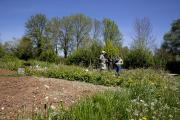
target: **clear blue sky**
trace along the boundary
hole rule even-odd
[[[19,38],[24,35],[25,31],[25,23],[30,16],[37,13],[41,13],[45,14],[49,19],[56,16],[60,17],[70,15],[77,13],[83,13],[91,17],[91,18],[95,18],[101,20],[106,17],[114,20],[118,24],[119,28],[122,33],[124,37],[124,45],[129,45],[131,38],[133,34],[133,24],[135,19],[138,18],[149,17],[153,26],[153,32],[156,37],[156,42],[159,47],[163,39],[164,33],[168,31],[173,20],[180,18],[180,0],[0,0],[0,39],[2,42],[12,40],[13,37]]]

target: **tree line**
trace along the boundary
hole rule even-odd
[[[61,17],[63,18],[56,17],[49,19],[43,14],[37,14],[32,16],[26,21],[25,26],[25,33],[23,37],[15,42],[7,42],[3,44],[0,44],[0,58],[6,53],[10,53],[19,58],[24,60],[33,59],[37,59],[50,62],[55,62],[60,59],[59,55],[63,54],[66,64],[76,64],[86,66],[98,66],[98,61],[99,55],[102,50],[106,50],[108,58],[114,58],[120,56],[124,59],[124,67],[131,68],[157,66],[164,68],[166,67],[169,61],[173,61],[177,62],[180,54],[180,19],[173,21],[171,27],[170,31],[165,34],[163,43],[159,49],[154,49],[155,38],[153,34],[152,24],[148,18],[136,19],[133,27],[134,33],[132,37],[132,42],[130,48],[122,46],[123,35],[120,31],[118,26],[115,21],[105,17],[102,21],[95,19],[93,19],[83,14],[77,14]]]

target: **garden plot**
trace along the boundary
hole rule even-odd
[[[53,109],[57,108],[60,102],[62,102],[66,108],[74,103],[83,97],[91,95],[99,91],[103,91],[109,89],[113,89],[111,88],[98,85],[94,85],[82,82],[73,81],[69,81],[57,79],[50,78],[26,77],[7,77],[1,76],[0,79],[0,120],[3,119],[14,119],[19,113],[19,119],[21,115],[25,116],[26,115],[31,116],[32,111],[35,112],[39,112],[44,110],[44,106],[45,104],[52,107]],[[8,74],[14,74],[14,72],[6,70],[0,70],[0,75]]]

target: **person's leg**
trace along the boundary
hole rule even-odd
[[[119,76],[120,68],[119,64],[117,67],[117,76]]]

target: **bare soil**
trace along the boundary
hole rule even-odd
[[[6,120],[15,119],[19,114],[19,118],[21,118],[27,115],[30,116],[35,112],[44,111],[45,109],[44,110],[45,105],[50,106],[53,108],[57,109],[60,103],[63,103],[64,107],[67,108],[78,101],[80,99],[93,94],[99,91],[103,91],[111,88],[98,85],[89,84],[87,83],[74,81],[70,81],[59,79],[48,78],[28,77],[19,77],[1,76],[2,75],[7,75],[16,73],[17,72],[6,70],[0,70],[0,116],[0,120]]]

